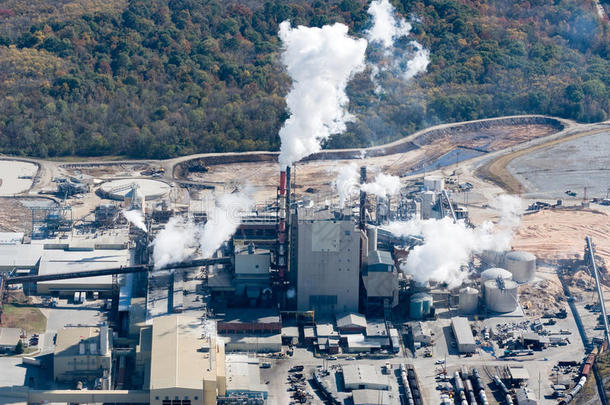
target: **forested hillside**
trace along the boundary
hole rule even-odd
[[[284,98],[291,84],[279,61],[281,44],[277,36],[279,22],[317,26],[339,21],[348,25],[352,35],[362,36],[369,22],[367,0],[318,1],[128,0],[8,0],[0,3],[0,152],[40,156],[80,155],[84,156],[115,155],[162,158],[191,153],[275,149],[279,146],[278,130],[287,116]],[[361,146],[388,141],[433,124],[520,113],[545,113],[587,122],[607,119],[610,113],[610,35],[607,21],[600,21],[592,1],[582,0],[435,0],[413,1],[393,1],[398,11],[412,22],[416,39],[431,51],[428,71],[407,82],[390,75],[380,77],[387,92],[377,95],[366,71],[356,77],[349,85],[350,109],[358,120],[349,125],[347,133],[330,139],[329,146]]]

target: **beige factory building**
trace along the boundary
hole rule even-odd
[[[203,337],[203,327],[199,318],[190,316],[174,314],[153,319],[150,373],[150,405],[216,405],[217,396],[226,396],[226,362],[224,344],[220,339]]]
[[[110,385],[109,379],[111,374],[111,333],[107,326],[103,325],[99,327],[69,327],[58,330],[53,362],[54,379],[58,382],[72,385],[78,381],[91,382],[99,378],[105,378],[105,385]]]

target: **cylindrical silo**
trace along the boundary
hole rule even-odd
[[[412,319],[422,319],[426,317],[430,314],[432,308],[433,298],[429,294],[423,293],[416,293],[411,296],[410,304],[409,309],[409,314]]]
[[[490,266],[501,266],[503,262],[506,251],[484,250],[480,255],[481,260],[485,263]]]
[[[443,190],[444,186],[444,178],[440,176],[431,175],[429,176],[425,176],[424,179],[424,189],[430,191],[439,192]]]
[[[533,280],[535,276],[536,266],[536,257],[531,253],[523,251],[513,251],[507,253],[504,259],[504,263],[507,270],[511,272],[514,280],[520,283],[528,282]]]
[[[481,283],[483,284],[489,280],[495,280],[498,278],[505,280],[512,280],[512,273],[505,269],[496,267],[485,270],[481,274]]]
[[[467,287],[460,290],[459,295],[459,309],[460,313],[466,315],[471,314],[475,314],[478,310],[478,295],[479,291],[476,289],[471,287]]]
[[[367,230],[368,246],[368,250],[369,252],[373,251],[377,249],[377,242],[378,238],[377,229],[376,227],[369,227]]]
[[[488,280],[484,283],[485,289],[485,300],[487,308],[492,312],[505,313],[512,312],[517,308],[518,300],[517,289],[518,291],[518,284],[511,280],[495,279],[497,280]]]

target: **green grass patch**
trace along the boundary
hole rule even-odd
[[[47,322],[46,318],[39,309],[33,306],[21,304],[3,304],[2,325],[4,327],[18,328],[25,329],[29,334],[34,333],[45,333]]]

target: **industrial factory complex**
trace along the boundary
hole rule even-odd
[[[606,237],[591,227],[561,259],[552,260],[533,242],[522,242],[534,228],[519,224],[541,215],[596,213],[599,225],[607,227],[607,199],[514,197],[509,219],[493,198],[506,194],[474,170],[495,161],[492,149],[461,160],[452,158],[402,169],[417,144],[410,141],[380,150],[323,152],[281,169],[273,153],[200,156],[163,162],[65,163],[33,162],[39,169],[28,189],[2,197],[7,209],[0,219],[0,353],[0,403],[107,403],[172,405],[329,403],[334,404],[457,404],[461,405],[570,403],[586,393],[605,405],[605,397],[589,379],[597,372],[596,361],[607,350],[608,324],[604,295],[607,272],[604,261]],[[247,187],[234,179],[220,179],[240,170],[253,178],[252,202],[246,207],[224,206],[218,195],[240,196]],[[568,123],[550,124],[551,118],[540,117],[519,123],[534,131],[546,125],[554,129],[534,141],[558,136]],[[353,164],[356,175],[346,193],[335,172],[318,168]],[[392,173],[398,183],[396,190],[377,191],[373,186],[384,172]],[[479,124],[459,131],[463,134],[493,133],[493,124]],[[547,228],[539,243],[550,243],[554,230]],[[203,246],[218,236],[219,240],[207,254]],[[221,238],[225,226],[235,219],[233,229]],[[198,235],[185,243],[188,231]],[[426,136],[442,136],[432,130]]]

